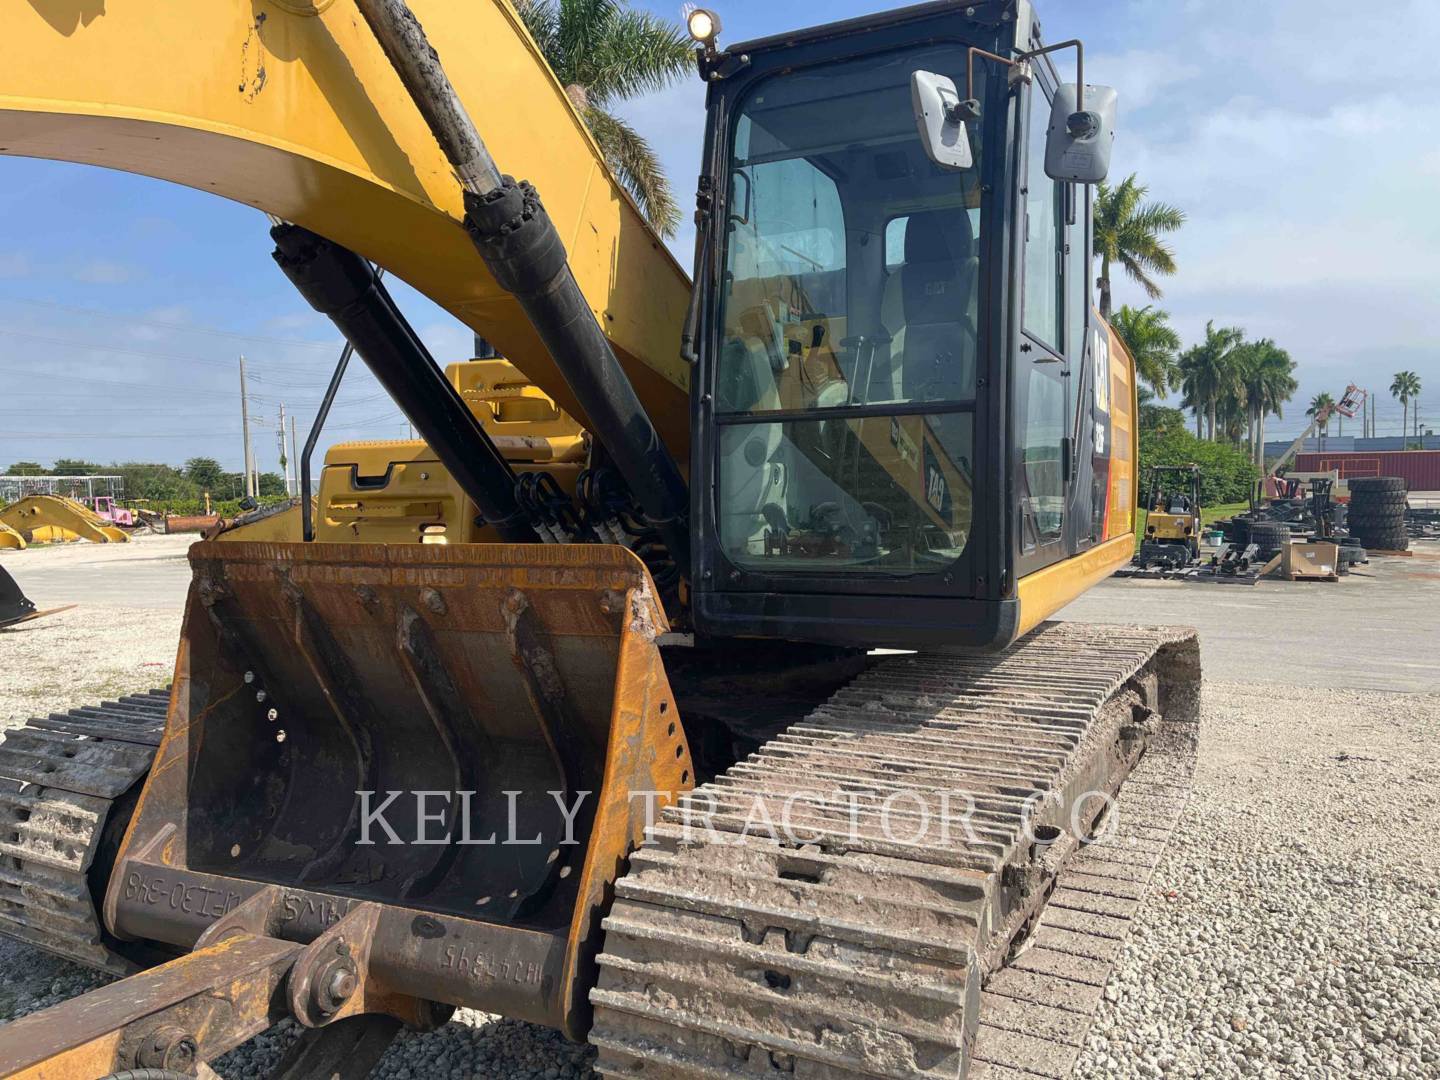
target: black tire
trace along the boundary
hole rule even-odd
[[[1399,551],[1408,550],[1410,539],[1408,533],[1401,531],[1366,533],[1359,534],[1362,544],[1368,550]]]
[[[1348,526],[1352,532],[1379,531],[1391,531],[1404,527],[1405,517],[1403,513],[1386,512],[1373,514],[1353,515],[1348,520]]]
[[[1359,493],[1388,492],[1404,492],[1408,490],[1407,481],[1402,477],[1363,477],[1349,479],[1347,483],[1352,496]]]
[[[1408,507],[1408,494],[1404,492],[1376,492],[1358,494],[1352,497],[1350,504],[1351,511],[1357,513],[1370,513],[1382,511],[1403,510]]]
[[[1251,519],[1240,517],[1231,520],[1227,536],[1231,544],[1243,549],[1250,541],[1252,523]]]
[[[1282,550],[1290,543],[1291,531],[1288,526],[1270,523],[1253,523],[1250,528],[1249,542],[1255,544],[1259,550],[1258,555],[1259,560],[1267,560]]]

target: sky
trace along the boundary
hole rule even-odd
[[[1430,0],[1392,0],[1376,18],[1349,0],[1038,0],[1047,40],[1081,37],[1087,42],[1087,80],[1117,87],[1121,114],[1111,178],[1136,172],[1153,197],[1183,207],[1190,219],[1173,241],[1180,273],[1165,281],[1162,301],[1187,345],[1202,337],[1207,319],[1276,341],[1299,362],[1300,393],[1266,432],[1271,439],[1299,434],[1309,398],[1325,390],[1337,396],[1351,380],[1377,393],[1379,434],[1399,434],[1402,406],[1387,393],[1392,373],[1411,368],[1422,376],[1421,423],[1440,421],[1440,114],[1440,75],[1431,52],[1440,34],[1440,5]],[[238,471],[241,458],[238,357],[246,356],[258,464],[275,471],[278,407],[297,416],[302,442],[342,343],[331,325],[306,305],[272,264],[265,220],[256,210],[166,183],[84,166],[0,156],[0,469],[18,460],[182,461],[207,455]],[[621,110],[658,149],[684,206],[689,206],[700,159],[704,87],[691,77]],[[717,0],[727,42],[893,7],[873,0],[831,0],[823,6],[774,0]],[[359,363],[352,366],[324,440],[407,436],[402,416]],[[424,298],[396,282],[396,296],[440,362],[468,357],[470,332]],[[689,224],[670,244],[685,267],[693,260],[693,236]],[[1138,288],[1117,279],[1115,302],[1148,303]],[[679,3],[636,4],[678,19]]]

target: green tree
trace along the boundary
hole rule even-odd
[[[1174,430],[1185,431],[1186,425],[1184,413],[1179,409],[1150,402],[1141,401],[1139,409],[1139,422],[1142,438],[1147,433],[1158,436]]]
[[[1292,398],[1299,386],[1293,375],[1296,364],[1287,351],[1278,347],[1272,339],[1266,338],[1238,346],[1238,361],[1248,415],[1251,456],[1257,466],[1264,466],[1264,438],[1265,420],[1270,414],[1283,419],[1283,405]]]
[[[194,457],[186,462],[184,472],[187,479],[201,491],[208,491],[218,496],[222,489],[225,475],[218,461],[207,457]]]
[[[1125,344],[1135,361],[1137,373],[1159,395],[1164,395],[1178,384],[1179,375],[1177,357],[1181,343],[1178,333],[1170,326],[1168,313],[1148,305],[1137,310],[1126,305],[1116,311],[1110,321],[1112,327]]]
[[[1306,411],[1306,415],[1317,419],[1319,431],[1322,438],[1328,434],[1329,421],[1336,403],[1330,393],[1323,392],[1313,397],[1309,407]]]
[[[1421,388],[1421,380],[1417,373],[1408,370],[1396,373],[1390,388],[1391,395],[1402,402],[1402,438],[1409,434],[1409,402],[1419,396]],[[1418,437],[1418,407],[1417,410],[1415,433]]]
[[[632,195],[651,224],[666,237],[673,236],[682,216],[654,148],[612,110],[617,102],[666,87],[694,66],[694,45],[681,25],[652,13],[630,9],[625,0],[519,0],[516,7],[565,91],[588,125],[615,175]]]
[[[1197,437],[1217,438],[1217,415],[1223,403],[1244,397],[1235,354],[1244,337],[1243,331],[1234,327],[1216,329],[1212,320],[1207,322],[1204,341],[1185,351],[1179,359],[1180,385],[1183,396],[1183,407],[1194,410]],[[1206,419],[1207,435],[1202,437],[1201,423],[1202,415]]]
[[[55,461],[52,471],[54,475],[68,475],[72,476],[105,474],[105,468],[97,464],[81,459],[60,458]]]
[[[6,472],[6,475],[19,476],[34,476],[45,475],[46,471],[40,463],[27,461],[19,461],[11,465]]]
[[[1183,415],[1179,411],[1159,407],[1148,424],[1142,413],[1140,432],[1140,476],[1145,479],[1156,465],[1198,465],[1200,469],[1200,491],[1202,506],[1214,506],[1247,500],[1259,471],[1243,450],[1198,438],[1186,429]]]
[[[287,493],[284,479],[280,474],[271,472],[262,472],[258,478],[258,492],[261,497],[284,497]]]
[[[157,504],[164,504],[192,500],[198,497],[197,487],[180,469],[163,463],[137,462],[128,462],[110,466],[108,471],[121,475],[124,479],[126,497],[133,500],[142,500]]]
[[[1143,203],[1149,188],[1138,183],[1134,173],[1117,186],[1099,185],[1094,210],[1094,250],[1101,263],[1098,283],[1101,315],[1108,319],[1111,311],[1111,263],[1118,263],[1130,277],[1140,284],[1153,301],[1163,295],[1154,275],[1173,275],[1176,271],[1174,253],[1160,238],[1165,234],[1178,230],[1186,220],[1185,212],[1171,205],[1157,202]]]

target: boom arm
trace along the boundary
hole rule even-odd
[[[1298,454],[1304,443],[1318,428],[1326,424],[1337,413],[1347,418],[1352,418],[1364,403],[1368,392],[1350,384],[1340,402],[1321,408],[1313,418],[1310,424],[1291,445],[1271,469],[1271,473],[1278,474],[1290,464]]]
[[[493,343],[567,411],[587,419],[515,299],[497,285],[462,228],[461,190],[425,122],[350,0],[256,4],[184,4],[182,17],[162,18],[147,0],[111,0],[102,7],[21,4],[6,20],[6,65],[0,79],[0,153],[95,164],[166,179],[259,207],[359,252],[404,279]],[[612,177],[595,143],[508,2],[418,0],[412,5],[500,167],[535,182],[564,241],[577,281],[665,442],[680,461],[688,454],[688,366],[679,358],[679,337],[690,293],[686,276]]]

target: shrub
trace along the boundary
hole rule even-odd
[[[1185,428],[1183,413],[1173,409],[1156,408],[1150,416],[1142,416],[1140,440],[1141,489],[1149,484],[1149,469],[1157,465],[1198,465],[1200,469],[1200,490],[1202,506],[1207,506],[1248,501],[1259,472],[1244,451],[1226,444],[1202,440]]]

